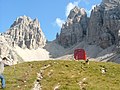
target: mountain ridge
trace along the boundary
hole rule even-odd
[[[87,17],[87,14],[85,10],[76,6],[70,11],[70,13],[67,18],[66,22],[62,26],[60,34],[56,34],[56,39],[50,42],[46,42],[46,39],[42,30],[40,27],[40,24],[37,18],[32,20],[30,17],[25,16],[21,16],[17,18],[8,30],[8,31],[1,35],[7,43],[11,49],[13,49],[22,58],[24,58],[23,61],[27,61],[26,58],[30,60],[41,60],[48,59],[46,60],[53,59],[64,59],[68,58],[73,59],[73,54],[75,49],[80,48],[81,48],[85,49],[88,58],[93,58],[98,61],[110,61],[120,63],[120,56],[119,52],[120,50],[119,46],[120,46],[119,40],[120,40],[119,34],[120,30],[120,5],[118,0],[103,0],[101,4],[96,6],[94,9],[92,9],[90,17]],[[7,49],[6,55],[0,54],[6,57],[8,57],[14,61],[14,55],[11,55],[11,50]],[[1,49],[1,53],[2,51],[4,49]],[[17,57],[18,61],[20,60]],[[0,45],[3,47],[5,46]],[[32,58],[28,57],[31,56]]]

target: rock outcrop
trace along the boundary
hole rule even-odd
[[[100,61],[111,61],[120,62],[118,57],[120,56],[119,54],[120,52],[120,0],[102,0],[101,4],[99,5],[95,5],[97,6],[93,8],[95,9],[92,9],[90,17],[88,18],[85,11],[83,9],[76,7],[72,9],[69,15],[65,24],[64,23],[61,29],[60,35],[57,34],[56,36],[56,40],[61,46],[65,47],[66,50],[69,49],[73,52],[65,51],[69,53],[65,55],[73,54],[74,49],[77,48],[84,48],[86,51],[89,58],[100,58]],[[85,45],[81,46],[81,45],[83,41]],[[100,53],[101,51],[102,53],[102,54]],[[91,53],[92,51],[92,55]],[[66,48],[67,46],[67,49]],[[98,51],[95,51],[96,50]],[[116,57],[118,58],[115,58]]]
[[[91,44],[96,44],[102,47],[103,49],[108,47],[114,44],[117,45],[119,37],[118,38],[118,33],[120,29],[120,1],[118,0],[103,0],[101,4],[98,6],[97,6],[92,10],[89,23],[88,28],[88,42]]]
[[[46,43],[46,39],[40,27],[40,23],[39,23],[38,19],[36,19],[32,20],[30,17],[24,16],[19,16],[21,17],[17,18],[16,22],[15,20],[14,22],[11,26],[9,30],[7,32],[8,35],[10,35],[13,41],[12,43],[17,45],[22,48],[35,49],[37,49],[39,47],[43,47]]]
[[[23,60],[14,50],[12,46],[11,48],[11,42],[10,44],[11,40],[9,35],[0,35],[0,57],[3,58],[5,57],[10,60],[9,64],[12,64],[10,65],[15,64],[16,64],[23,61]]]
[[[84,38],[86,34],[87,24],[88,26],[88,20],[87,15],[84,9],[82,8],[74,7],[70,12],[70,13],[65,24],[62,25],[61,32],[59,36],[57,36],[57,41],[58,39],[59,44],[65,47],[69,47],[76,43],[81,42]]]
[[[17,18],[11,26],[10,29],[8,29],[5,33],[1,33],[0,36],[0,54],[1,58],[5,57],[9,59],[11,62],[11,64],[16,64],[16,63],[25,61],[25,59],[17,52],[19,48],[24,51],[25,50],[29,50],[25,53],[29,53],[32,48],[33,51],[39,48],[39,53],[41,50],[41,54],[43,50],[44,51],[43,53],[46,51],[41,47],[45,46],[46,42],[46,39],[40,27],[40,23],[39,23],[38,19],[36,19],[32,20],[30,17],[24,16],[19,16],[21,17]],[[34,58],[42,59],[37,57],[39,56],[40,57],[38,54],[36,54],[32,56],[36,56],[35,57],[31,57],[35,60],[37,60]],[[49,59],[48,53],[47,55]],[[42,57],[43,58],[44,54]],[[34,54],[34,52],[32,53]],[[29,54],[31,55],[33,54]],[[47,50],[46,52],[47,53]]]
[[[96,6],[91,12],[91,14],[89,20],[84,9],[76,7],[72,9],[67,19],[66,23],[62,26],[60,35],[57,35],[57,39],[60,45],[64,46],[65,47],[69,47],[75,44],[76,43],[80,43],[82,41],[86,41],[91,45],[97,45],[104,49],[107,48],[112,45],[118,45],[119,41],[119,35],[118,35],[120,28],[120,1],[118,0],[103,0],[101,4]]]

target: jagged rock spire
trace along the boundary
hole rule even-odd
[[[7,32],[12,38],[15,44],[16,44],[22,48],[36,49],[36,48],[44,46],[46,43],[46,39],[43,33],[41,27],[40,29],[40,24],[37,18],[33,20],[31,18],[24,15],[25,16],[21,16],[17,18],[11,26],[9,30]]]
[[[70,11],[70,15],[69,13],[66,23],[62,25],[61,32],[58,38],[57,39],[60,44],[65,47],[68,47],[81,41],[82,41],[86,33],[87,23],[88,25],[88,20],[87,15],[84,9],[82,8],[80,8],[76,6]]]
[[[75,6],[70,12],[70,14],[68,16],[69,19],[73,19],[75,16],[76,15],[86,15],[86,13],[84,9],[85,8],[80,8],[77,6]]]

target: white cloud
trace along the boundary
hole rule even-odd
[[[65,21],[59,18],[56,18],[56,23],[61,29],[62,25],[63,24],[65,23]]]
[[[66,12],[65,15],[66,13],[66,18],[68,16],[72,8],[73,9],[76,5],[77,7],[80,2],[80,0],[79,0],[77,1],[76,1],[72,3],[73,2],[68,3],[67,7],[66,8]]]

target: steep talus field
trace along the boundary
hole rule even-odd
[[[84,61],[78,61],[70,60],[72,61],[62,60],[50,60],[48,61],[44,61],[28,62],[22,63],[8,67],[5,68],[5,70],[4,74],[6,78],[6,89],[4,90],[35,90],[35,88],[35,87],[40,89],[36,89],[37,90],[78,90],[119,90],[120,88],[120,65],[115,63],[107,62],[90,62],[89,64],[85,64]],[[102,72],[103,68],[105,69],[105,72]],[[34,83],[37,82],[37,84]]]

